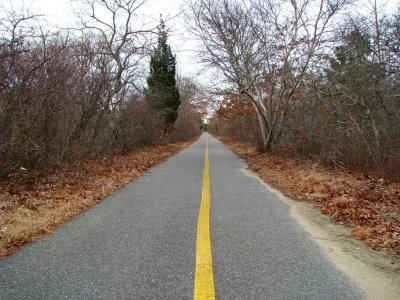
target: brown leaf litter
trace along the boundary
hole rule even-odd
[[[281,153],[272,152],[260,154],[255,144],[238,142],[225,138],[219,138],[225,143],[238,155],[246,160],[250,169],[256,172],[263,180],[289,197],[296,200],[310,202],[323,213],[331,216],[334,221],[352,227],[352,236],[363,241],[376,250],[384,250],[395,255],[400,256],[400,183],[367,175],[355,171],[342,169],[338,170],[329,169],[314,161],[297,159]]]
[[[92,206],[153,166],[163,161],[185,147],[189,145],[194,141],[186,141],[137,149],[125,155],[108,155],[95,159],[67,165],[54,170],[43,173],[26,171],[22,170],[18,173],[12,174],[4,181],[0,183],[0,260],[26,243],[38,240],[44,235],[50,233],[56,228]]]

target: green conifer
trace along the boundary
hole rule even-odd
[[[176,84],[176,58],[172,53],[170,46],[167,43],[168,34],[163,20],[161,18],[158,28],[158,34],[159,34],[157,46],[153,51],[150,62],[150,74],[147,79],[148,88],[146,92],[146,97],[166,125],[166,129],[171,128],[178,116],[177,110],[181,103],[180,98],[179,91]]]

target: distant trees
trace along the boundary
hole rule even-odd
[[[181,103],[178,109],[178,117],[175,122],[175,126],[176,131],[175,134],[177,138],[184,139],[196,134],[200,134],[204,119],[208,112],[208,102],[209,100],[202,86],[192,78],[181,76],[177,78],[177,84],[179,91]]]
[[[157,112],[159,116],[165,123],[165,130],[169,131],[176,120],[178,115],[178,108],[181,103],[179,91],[176,82],[176,59],[172,52],[170,47],[167,42],[168,34],[163,20],[161,18],[158,30],[158,42],[152,53],[150,63],[150,73],[147,79],[148,87],[146,91],[146,98],[152,106]]]
[[[233,95],[227,95],[216,110],[212,118],[211,119],[208,127],[211,132],[218,135],[222,135],[234,137],[239,140],[248,142],[255,141],[259,141],[260,131],[256,114],[249,100],[246,101]]]

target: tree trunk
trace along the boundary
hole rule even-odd
[[[266,152],[270,150],[271,150],[271,143],[268,142],[267,133],[267,127],[265,123],[265,121],[258,108],[256,104],[252,101],[253,105],[255,108],[255,110],[259,124],[260,128],[261,136],[262,148],[262,152]]]
[[[374,147],[375,145],[377,149],[379,149],[380,143],[380,137],[378,128],[374,118],[371,112],[367,103],[365,102],[363,102],[363,104],[365,112],[367,115],[370,125],[373,134],[374,142]]]

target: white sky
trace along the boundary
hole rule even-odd
[[[140,9],[140,13],[147,16],[153,21],[156,26],[159,22],[161,13],[166,20],[167,27],[171,30],[168,41],[173,51],[177,57],[178,69],[181,74],[187,76],[197,77],[197,73],[201,71],[201,66],[197,63],[192,51],[189,51],[195,47],[194,43],[188,40],[183,21],[179,15],[184,0],[148,0]],[[45,19],[52,25],[62,27],[73,26],[76,19],[74,16],[72,6],[75,5],[73,0],[0,0],[0,2],[7,7],[12,7],[17,10],[21,7],[34,13],[44,15]]]
[[[148,16],[153,20],[157,26],[161,12],[165,20],[172,16],[178,16],[167,22],[167,26],[172,30],[169,37],[169,43],[173,51],[177,55],[178,69],[179,73],[186,76],[191,76],[198,79],[201,82],[211,82],[200,75],[201,65],[196,62],[196,58],[192,50],[196,47],[194,43],[189,40],[183,21],[179,15],[181,7],[185,0],[148,0],[141,9],[141,13]],[[0,4],[17,9],[21,7],[35,13],[43,14],[50,24],[62,27],[72,26],[75,19],[73,14],[72,7],[73,0],[0,0]],[[386,3],[388,7],[388,13],[393,12],[400,0],[378,0],[378,4]],[[356,3],[361,4],[359,8],[362,10],[362,4],[366,5],[374,0],[355,0]],[[80,2],[77,0],[75,4]]]

